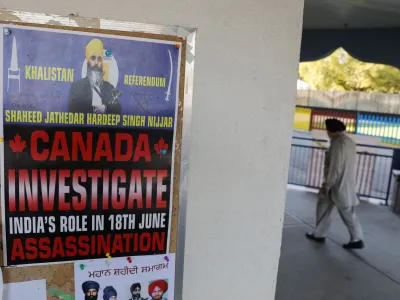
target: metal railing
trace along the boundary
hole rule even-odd
[[[365,151],[357,151],[357,171],[356,175],[357,191],[360,196],[385,200],[387,203],[389,193],[392,169],[392,163],[393,159],[392,155],[372,153]],[[291,148],[290,165],[288,183],[290,184],[314,188],[320,188],[323,182],[323,176],[325,155],[327,148],[319,146],[319,147],[307,145],[292,144]],[[388,149],[383,147],[370,147],[376,151]],[[365,149],[369,145],[357,145],[358,148]],[[314,141],[316,140],[300,138],[301,141]]]

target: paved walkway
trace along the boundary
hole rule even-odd
[[[315,214],[316,194],[288,188],[286,209],[276,295],[276,300],[396,300],[400,299],[400,217],[394,214],[386,207],[363,203],[358,210],[358,215],[364,229],[366,248],[362,250],[347,251],[340,246],[349,240],[348,233],[335,209],[331,230],[325,245],[321,245],[310,242],[304,236],[305,232],[310,231],[315,221]]]

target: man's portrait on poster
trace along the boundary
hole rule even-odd
[[[128,300],[146,300],[149,298],[142,298],[141,295],[141,288],[142,290],[141,284],[137,282],[138,283],[133,283],[130,288],[130,292],[132,296],[133,297]]]
[[[98,294],[100,287],[99,283],[98,283],[94,281],[86,281],[82,284],[82,288],[84,295],[84,299],[87,300],[97,300],[98,298]]]
[[[68,102],[68,108],[69,112],[112,114],[121,114],[121,106],[117,99],[122,95],[111,83],[104,79],[105,70],[104,57],[104,47],[102,41],[99,39],[93,39],[87,44],[86,49],[87,73],[86,77],[72,83],[69,91]]]
[[[104,288],[103,293],[103,300],[118,300],[117,296],[118,294],[114,287],[112,286],[108,286]]]
[[[152,300],[167,300],[167,298],[164,298],[164,294],[168,291],[168,284],[166,280],[163,280],[159,279],[161,280],[156,280],[150,283],[148,287],[148,294],[150,295],[151,299]]]

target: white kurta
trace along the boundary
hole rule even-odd
[[[94,106],[98,106],[102,105],[102,100],[99,95],[92,86],[92,105]],[[98,86],[96,86],[97,90],[100,91],[100,87]]]
[[[356,145],[349,136],[343,133],[335,137],[331,140],[331,145],[325,157],[324,180],[323,188],[329,192],[327,197],[320,192],[316,212],[316,228],[314,232],[314,237],[325,237],[331,222],[331,216],[334,206],[336,205],[339,213],[349,231],[351,240],[356,241],[363,239],[363,234],[361,226],[356,216],[355,210],[355,206],[359,204],[359,200],[356,191]]]
[[[344,133],[331,139],[331,145],[326,155],[324,175],[324,183],[323,187],[329,191],[333,202],[338,206],[347,207],[355,206],[359,204],[359,200],[356,191],[356,163],[357,161],[356,146],[355,142]]]

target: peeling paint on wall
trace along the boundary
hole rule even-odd
[[[6,9],[0,9],[0,21],[21,22],[36,24],[43,24],[61,26],[88,28],[125,31],[130,32],[138,32],[159,34],[175,36],[179,35],[178,32],[184,33],[187,30],[182,27],[178,26],[168,26],[152,24],[147,24],[132,22],[127,22],[78,16],[78,13],[71,13],[67,16],[61,16],[49,14],[4,10]]]
[[[76,15],[72,14],[70,14],[69,17],[71,20],[75,21],[78,26],[78,27],[91,28],[100,28],[100,19],[96,18],[88,18],[80,17]]]
[[[5,11],[1,10],[3,11],[0,11],[0,20],[3,21],[21,21],[20,18],[13,14],[13,12],[9,12]]]
[[[61,22],[53,20],[51,20],[45,24],[47,24],[47,25],[62,26],[63,24]]]

